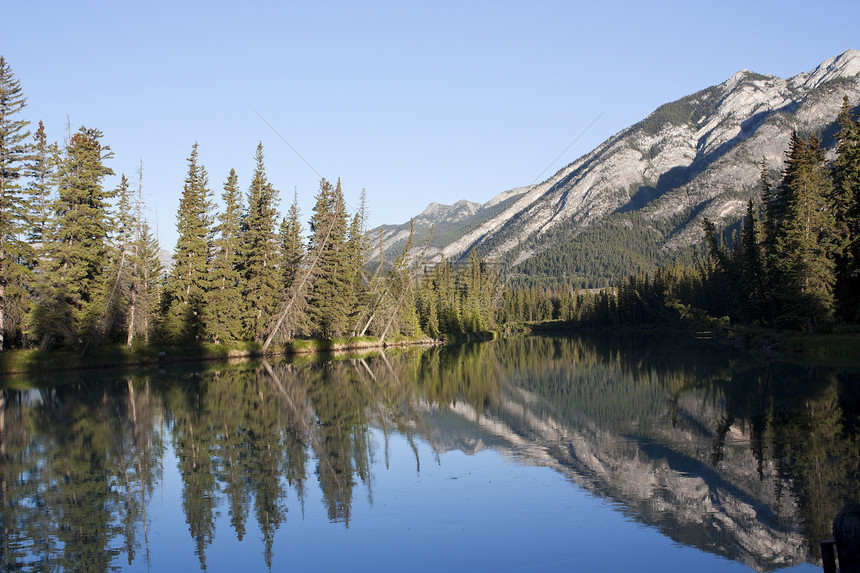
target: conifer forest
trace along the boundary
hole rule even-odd
[[[365,194],[355,212],[349,213],[340,181],[321,180],[307,221],[299,209],[297,195],[287,207],[267,175],[262,143],[255,149],[255,166],[248,186],[240,186],[237,171],[221,166],[213,177],[199,159],[197,142],[190,147],[176,220],[178,237],[169,269],[160,264],[158,239],[143,214],[143,164],[135,174],[119,174],[116,187],[107,187],[113,153],[101,130],[83,126],[67,133],[62,143],[48,141],[44,124],[26,118],[26,96],[7,61],[0,56],[0,348],[70,349],[82,353],[97,345],[118,345],[256,342],[263,348],[295,338],[371,337],[381,342],[399,337],[423,338],[499,329],[515,323],[558,320],[574,325],[654,324],[712,318],[805,331],[826,331],[835,325],[860,322],[860,121],[846,97],[839,118],[836,151],[828,157],[818,136],[794,134],[783,166],[762,165],[760,201],[750,201],[745,218],[734,232],[726,232],[703,220],[704,254],[692,264],[659,267],[598,291],[570,283],[548,288],[529,280],[510,281],[513,272],[471,254],[462,261],[424,261],[422,246],[409,240],[401,252],[387,256],[367,228],[368,210]]]

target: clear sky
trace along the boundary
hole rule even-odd
[[[540,181],[667,102],[722,82],[742,68],[788,78],[848,49],[860,49],[857,1],[600,2],[522,1],[265,2],[253,0],[231,1],[3,1],[0,48],[29,101],[23,115],[35,126],[43,119],[51,139],[62,143],[67,126],[99,128],[115,154],[110,166],[136,183],[138,165],[143,162],[143,188],[151,222],[157,223],[163,248],[174,249],[176,212],[192,144],[196,142],[218,201],[229,170],[235,167],[244,191],[250,181],[256,144],[263,142],[268,178],[281,193],[280,211],[285,213],[297,189],[304,222],[308,220],[321,176],[342,182],[348,204],[354,208],[363,187],[367,193],[371,226],[406,222],[433,201],[450,204],[463,198],[483,203],[502,191]]]

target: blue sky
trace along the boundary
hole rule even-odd
[[[286,212],[296,189],[306,222],[321,176],[342,182],[348,203],[355,208],[362,188],[367,192],[371,226],[406,222],[433,201],[449,204],[463,198],[482,203],[504,190],[541,180],[663,104],[722,81],[743,68],[788,78],[848,49],[860,49],[855,2],[653,2],[400,2],[180,2],[76,2],[29,0],[4,5],[0,48],[29,101],[23,115],[35,126],[43,119],[51,139],[62,142],[68,121],[73,131],[82,125],[100,129],[115,155],[110,167],[137,182],[137,166],[143,161],[143,188],[150,221],[157,223],[163,248],[175,247],[176,211],[191,147],[195,141],[217,199],[231,167],[237,170],[243,190],[250,181],[256,144],[263,142],[268,178],[281,193],[280,211]]]

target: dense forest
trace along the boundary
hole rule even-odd
[[[571,280],[548,289],[533,285],[505,291],[499,311],[500,320],[544,321],[552,319],[597,326],[706,320],[710,318],[812,332],[827,330],[838,324],[856,324],[860,319],[860,125],[856,112],[846,97],[839,115],[834,159],[829,161],[817,135],[805,138],[794,132],[779,181],[773,180],[769,166],[762,162],[760,201],[749,201],[746,215],[738,228],[727,236],[707,219],[702,220],[707,255],[697,263],[657,267],[653,272],[633,274],[612,288],[579,292]]]
[[[64,348],[84,353],[93,345],[257,342],[264,351],[272,344],[296,338],[372,337],[381,342],[398,336],[423,337],[497,329],[507,324],[556,319],[579,325],[605,326],[716,318],[815,332],[860,319],[860,124],[846,97],[840,114],[835,158],[828,160],[817,136],[793,136],[780,181],[773,181],[768,165],[762,165],[761,201],[749,203],[746,218],[730,237],[724,237],[711,221],[703,221],[707,256],[634,274],[611,288],[580,290],[578,276],[559,276],[541,286],[489,263],[473,252],[465,262],[425,262],[422,246],[409,241],[391,263],[369,264],[370,255],[377,247],[366,231],[367,209],[364,191],[356,213],[348,213],[340,181],[321,180],[306,229],[295,197],[284,215],[279,214],[279,193],[267,177],[262,143],[256,149],[254,171],[246,191],[240,188],[235,170],[228,170],[217,202],[195,142],[189,153],[177,217],[178,238],[168,270],[161,267],[158,241],[143,216],[142,164],[134,181],[122,173],[115,189],[106,186],[113,154],[99,130],[82,126],[61,144],[49,142],[42,122],[33,133],[23,115],[27,99],[6,61],[0,56],[0,348]],[[554,256],[585,271],[602,263],[599,249],[567,245],[559,245]],[[643,225],[627,226],[630,239],[648,244]],[[643,261],[621,261],[619,268],[643,268]]]
[[[196,142],[189,153],[177,217],[178,238],[169,270],[161,267],[157,240],[142,214],[142,164],[135,181],[122,174],[117,188],[106,186],[113,154],[99,130],[82,126],[61,144],[48,142],[42,122],[34,133],[22,115],[27,99],[6,61],[0,57],[0,348],[67,348],[83,353],[94,344],[124,344],[132,347],[144,340],[168,345],[203,342],[258,341],[265,349],[273,342],[299,336],[329,339],[348,336],[373,336],[380,341],[401,335],[420,336],[489,328],[495,322],[492,313],[497,278],[493,270],[475,257],[465,267],[442,263],[423,276],[411,240],[392,264],[368,270],[368,257],[374,247],[364,228],[367,214],[364,192],[357,212],[348,214],[340,182],[321,181],[307,230],[303,226],[296,196],[285,215],[279,214],[279,193],[267,178],[262,143],[255,152],[256,166],[245,194],[233,169],[223,182],[219,212],[205,166],[200,163]]]

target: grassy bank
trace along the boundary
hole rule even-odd
[[[860,363],[860,333],[835,333],[807,335],[792,333],[783,336],[779,342],[778,350],[782,358],[807,362],[822,363],[837,366],[854,366]]]
[[[84,354],[63,350],[40,352],[36,350],[9,350],[0,352],[0,375],[39,373],[100,368],[120,368],[174,362],[187,362],[262,357],[261,344],[248,342],[235,342],[223,344],[202,343],[191,345],[173,346],[140,344],[132,348],[121,346],[102,347]],[[437,344],[438,340],[423,338],[397,337],[380,343],[378,338],[361,337],[357,338],[340,338],[328,340],[314,339],[297,339],[280,346],[270,348],[266,355],[306,355],[335,352],[378,349],[393,346],[407,346],[423,344]]]

